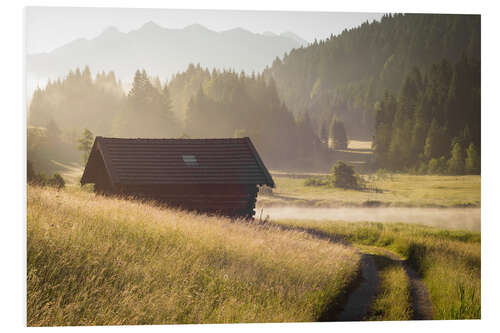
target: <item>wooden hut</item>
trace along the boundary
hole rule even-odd
[[[256,150],[249,138],[205,139],[137,139],[107,138],[98,136],[96,138],[81,180],[81,184],[94,183],[96,193],[132,196],[156,200],[171,206],[203,212],[214,213],[230,216],[251,218],[254,214],[255,205],[259,184],[274,187],[274,182]]]

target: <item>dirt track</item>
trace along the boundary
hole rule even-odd
[[[358,286],[349,293],[343,306],[342,311],[326,319],[326,321],[360,321],[365,320],[370,310],[372,302],[378,290],[379,284],[379,279],[377,269],[372,255],[361,252],[361,280]],[[385,249],[377,247],[365,247],[374,249],[377,252],[403,266],[410,282],[410,292],[412,311],[412,320],[430,320],[433,318],[432,305],[430,299],[428,290],[421,278],[402,258],[395,253]],[[343,240],[335,237],[323,232],[312,229],[275,224],[271,222],[269,223],[282,229],[292,230],[296,230],[308,233],[315,237],[333,242],[347,243]]]
[[[410,292],[412,308],[413,312],[412,319],[417,320],[429,320],[433,318],[432,304],[430,300],[430,296],[427,288],[418,273],[409,266],[408,263],[396,254],[388,250],[384,249],[376,248],[386,256],[391,259],[398,262],[402,265],[405,270],[410,282]]]
[[[350,294],[342,312],[337,316],[336,321],[359,321],[364,319],[370,309],[370,306],[375,296],[378,289],[379,283],[378,273],[377,272],[375,263],[372,257],[367,254],[362,254],[361,263],[361,267],[362,281],[358,287]]]

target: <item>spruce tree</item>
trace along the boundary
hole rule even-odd
[[[480,158],[476,148],[474,144],[470,142],[470,144],[466,151],[465,168],[465,172],[468,174],[480,174]]]
[[[307,111],[301,115],[297,121],[297,128],[298,134],[301,139],[298,143],[297,152],[298,157],[302,159],[306,159],[311,156],[312,150],[311,152],[312,145],[317,139],[316,135],[313,130],[309,115]]]
[[[440,145],[440,140],[442,139],[440,133],[440,129],[436,120],[434,118],[428,131],[427,137],[425,141],[424,151],[424,155],[427,160],[441,156]]]
[[[52,117],[50,120],[47,125],[46,128],[47,132],[47,136],[50,138],[59,138],[61,131]]]
[[[451,153],[451,157],[449,161],[448,162],[448,173],[455,175],[459,175],[464,174],[465,166],[465,158],[463,149],[460,143],[458,142],[453,145],[453,147]]]
[[[335,150],[342,149],[347,149],[348,141],[346,133],[344,124],[342,121],[338,120],[336,116],[333,117],[330,127],[329,136],[329,147]]]
[[[375,133],[374,140],[372,144],[375,153],[376,165],[379,167],[388,167],[388,154],[390,146],[392,133],[392,124],[395,113],[397,109],[397,103],[394,97],[390,93],[386,91],[383,99],[375,104]]]
[[[84,70],[82,74],[82,79],[85,84],[90,85],[92,84],[92,78],[90,70],[88,66],[85,66]]]
[[[324,122],[322,122],[320,128],[320,139],[322,143],[327,143],[328,139],[328,133],[326,125]]]
[[[86,165],[91,151],[94,140],[94,136],[92,132],[85,128],[80,139],[78,140],[79,144],[77,148],[81,151],[83,152],[82,161],[83,161],[83,165]]]

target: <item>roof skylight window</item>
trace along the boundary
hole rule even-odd
[[[198,167],[199,165],[195,156],[193,155],[182,155],[183,160],[186,166],[191,167]]]

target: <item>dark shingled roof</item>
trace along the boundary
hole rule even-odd
[[[274,187],[274,182],[249,138],[205,139],[137,139],[107,138],[98,136],[95,140],[88,162],[81,180],[82,184],[96,182],[96,176],[99,172],[98,168],[102,168],[102,161],[112,183],[124,185],[155,184],[256,184]]]

